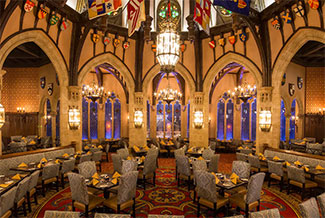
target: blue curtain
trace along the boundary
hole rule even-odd
[[[190,103],[188,103],[187,108],[187,138],[189,138],[190,126]]]
[[[281,101],[281,114],[280,129],[280,140],[282,141],[286,141],[286,124],[285,109],[284,101],[282,99]]]
[[[252,111],[251,114],[251,140],[254,141],[256,140],[256,98],[255,98],[251,105],[252,110],[250,111]]]
[[[82,100],[82,139],[88,139],[88,103],[86,99],[84,97]]]
[[[117,99],[115,99],[114,106],[114,138],[117,139],[121,137],[121,105],[119,100]]]
[[[108,98],[107,101],[105,103],[105,138],[107,139],[111,139],[112,137],[112,104],[110,100]]]
[[[147,101],[147,138],[151,137],[150,136],[150,104],[148,99]]]
[[[220,99],[217,105],[217,138],[221,140],[225,139],[224,138],[224,116],[225,104],[223,99]]]
[[[295,120],[290,119],[290,133],[289,135],[290,139],[295,139]],[[294,117],[296,116],[295,110],[296,112],[296,99],[294,99],[291,106],[291,116],[295,116]]]
[[[242,103],[241,108],[241,139],[244,140],[249,140],[249,116],[250,106],[248,102],[246,103]]]
[[[98,103],[96,102],[91,102],[90,105],[90,135],[91,139],[97,139],[98,137]]]
[[[48,136],[52,136],[52,118],[48,119],[47,118],[46,127],[46,135]],[[51,104],[49,99],[47,99],[46,106],[46,110],[47,114],[45,115],[49,116],[51,112]]]
[[[232,140],[233,138],[233,117],[234,109],[233,111],[234,106],[232,100],[230,100],[227,102],[226,111],[226,140]]]
[[[174,103],[174,137],[177,137],[181,136],[181,103],[180,105],[179,101],[176,101],[175,105]]]
[[[56,120],[56,138],[59,138],[60,136],[60,99],[57,104],[57,108],[56,113],[57,111]]]

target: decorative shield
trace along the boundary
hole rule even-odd
[[[91,41],[94,43],[98,43],[100,39],[100,38],[99,34],[95,33],[92,33],[91,36]]]
[[[56,14],[55,11],[51,16],[50,21],[50,25],[56,25],[59,20],[59,18]]]
[[[318,9],[319,5],[319,0],[308,0],[308,5],[309,3],[310,8],[315,10]]]
[[[294,11],[297,16],[302,17],[305,15],[305,11],[302,5],[301,6],[301,2],[295,9],[294,7]]]
[[[44,19],[48,13],[44,6],[42,5],[41,5],[38,12],[38,18],[40,19]]]
[[[24,5],[24,9],[27,13],[28,12],[32,11],[35,5],[35,3],[30,0],[27,0],[25,4]]]
[[[120,44],[120,40],[118,39],[114,39],[114,40],[113,44],[116,49]]]
[[[184,53],[187,47],[187,45],[183,42],[180,46],[181,52]]]
[[[244,33],[239,34],[239,39],[243,42],[247,41],[247,37],[246,33],[242,32]]]
[[[56,72],[56,82],[59,87],[60,85],[58,75]]]
[[[105,36],[104,35],[103,40],[104,45],[108,45],[111,41],[111,37]]]
[[[130,42],[128,41],[124,41],[123,43],[123,47],[124,49],[128,49],[130,45]]]
[[[43,90],[45,87],[46,82],[46,78],[45,77],[41,77],[40,80],[40,85]]]
[[[231,45],[232,43],[232,45],[235,44],[236,40],[236,36],[234,35],[230,36],[229,35],[228,39]]]
[[[281,81],[281,85],[283,86],[286,82],[286,73],[284,73],[284,74]]]
[[[284,22],[289,24],[290,23],[292,22],[292,18],[289,12],[287,11],[288,12],[284,12],[284,15],[283,13],[282,18]]]
[[[275,17],[271,23],[273,27],[277,30],[279,30],[281,25],[280,24],[278,17]]]
[[[215,41],[213,40],[212,39],[209,43],[210,48],[214,49],[215,47]]]
[[[289,95],[292,96],[295,94],[295,88],[294,84],[290,83],[288,85],[289,91]]]
[[[218,41],[219,45],[223,47],[224,45],[225,47],[225,38],[220,38]]]
[[[65,19],[67,18],[63,18],[61,23],[60,28],[62,31],[66,30],[69,26],[69,24],[67,20]]]
[[[53,93],[53,83],[49,83],[48,86],[48,93],[50,97]]]
[[[152,44],[151,49],[154,53],[157,51],[157,45],[156,44]]]
[[[303,78],[301,77],[297,77],[297,86],[300,90],[303,86]]]

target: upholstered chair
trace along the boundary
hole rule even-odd
[[[325,191],[324,193],[318,196],[317,197],[317,201],[318,199],[319,206],[321,210],[322,217],[325,218]]]
[[[131,218],[131,215],[127,214],[121,215],[123,214],[113,214],[99,213],[95,213],[95,214],[94,218]]]
[[[153,186],[155,186],[156,175],[156,171],[155,173],[157,166],[156,167],[157,156],[155,155],[146,156],[146,157],[144,161],[144,166],[142,171],[140,171],[138,175],[140,177],[138,178],[142,180],[144,191],[146,188],[147,179],[153,179]]]
[[[218,168],[220,156],[220,154],[215,154],[211,156],[210,161],[208,165],[208,168],[209,172],[213,172],[216,173],[218,172]]]
[[[107,163],[109,161],[108,154],[109,156],[110,145],[108,142],[105,146],[106,159]]]
[[[281,192],[284,184],[284,177],[283,164],[281,162],[269,161],[268,162],[268,168],[269,176],[268,187],[270,187],[271,183],[271,179],[272,179],[276,180],[280,182],[280,190]]]
[[[185,156],[185,151],[187,150],[183,148],[186,146],[182,146],[184,147],[175,150],[174,153],[176,165],[176,168],[175,173],[176,171],[175,178],[177,179],[178,174],[177,171],[177,165],[178,167],[177,160],[177,156]]]
[[[287,194],[291,193],[290,192],[291,185],[301,188],[302,193],[301,194],[301,198],[303,201],[306,190],[306,189],[310,189],[310,190],[317,187],[318,185],[316,182],[309,180],[305,178],[305,174],[304,169],[295,167],[296,166],[288,166],[287,169],[288,177],[288,181]]]
[[[204,149],[202,153],[202,157],[206,160],[210,160],[211,158],[214,154],[215,153],[212,149],[208,148],[206,149]]]
[[[251,149],[240,149],[240,153],[242,153],[248,155],[253,153],[253,150]]]
[[[265,176],[265,173],[258,173],[250,177],[247,188],[247,193],[240,193],[233,195],[229,198],[230,204],[234,204],[235,205],[245,212],[246,218],[248,215],[249,211],[257,207],[258,211],[260,210],[260,204],[261,192]]]
[[[299,207],[302,218],[320,218],[320,216],[318,206],[315,198],[313,197],[300,204],[299,203]]]
[[[98,151],[97,151],[93,153],[92,154],[92,162],[93,160],[96,164],[96,167],[100,167],[99,168],[100,173],[102,170],[101,166],[102,158],[102,153],[104,153],[100,150]]]
[[[156,146],[152,146],[148,151],[147,153],[148,157],[150,155],[154,155],[158,156],[159,155],[159,151],[157,147]]]
[[[246,162],[236,160],[238,161],[233,161],[232,166],[232,173],[234,173],[241,178],[245,179],[249,179],[250,175],[250,164]],[[234,194],[241,193],[239,194],[244,194],[248,191],[247,190],[246,186],[240,186],[238,187],[230,190],[226,190],[227,193]]]
[[[188,190],[188,191],[190,190],[191,182],[193,178],[191,171],[189,160],[187,156],[176,156],[177,170],[178,177],[177,175],[178,181],[178,187],[180,184],[180,180],[187,180]]]
[[[94,161],[88,161],[78,164],[78,168],[79,174],[80,174],[86,178],[89,179],[96,173],[97,173],[96,165]]]
[[[112,157],[114,171],[119,172],[121,175],[122,171],[122,159],[120,155],[118,154],[113,154],[111,155]]]
[[[248,161],[251,166],[251,172],[255,173],[258,172],[267,172],[269,168],[261,166],[259,158],[256,156],[252,156],[248,155]]]
[[[42,191],[43,196],[45,197],[45,193],[46,185],[50,184],[51,183],[56,183],[56,190],[59,191],[59,174],[60,164],[49,164],[45,166],[44,167],[42,171],[41,181]]]
[[[193,171],[200,170],[207,171],[207,164],[205,160],[195,160],[197,161],[192,161],[192,165]]]
[[[62,162],[62,166],[60,171],[61,183],[62,188],[64,188],[64,179],[67,178],[67,174],[68,172],[72,172],[74,170],[75,166],[75,164],[76,160],[74,159],[68,159],[70,160],[66,160]]]
[[[136,161],[132,160],[124,160],[122,164],[122,174],[129,173],[127,172],[133,171],[137,171],[138,163]]]
[[[92,154],[84,154],[80,156],[80,158],[79,163],[82,163],[87,161],[91,161]]]
[[[195,174],[197,198],[197,215],[199,218],[200,212],[200,206],[203,205],[214,210],[214,217],[216,217],[217,211],[220,207],[226,206],[228,203],[228,199],[225,198],[219,195],[218,195],[216,187],[215,176],[210,173],[206,171],[199,171],[199,170],[194,172]]]
[[[246,155],[243,153],[238,153],[237,151],[236,156],[237,160],[242,161],[248,162],[247,161],[247,155]]]
[[[17,186],[17,190],[14,201],[14,216],[17,217],[18,215],[18,208],[22,206],[23,206],[24,217],[25,216],[27,216],[26,205],[26,195],[28,190],[28,186],[31,178],[30,176],[28,177],[27,177],[20,182],[19,183]]]
[[[120,157],[124,160],[126,160],[129,155],[129,152],[127,148],[122,148],[117,150],[117,154],[121,156]]]
[[[80,212],[66,211],[60,211],[46,210],[44,214],[44,218],[79,218],[80,216]]]
[[[76,207],[77,208],[85,212],[86,217],[88,217],[88,213],[95,208],[103,203],[104,199],[105,198],[94,196],[96,195],[89,195],[88,193],[87,186],[85,181],[85,177],[79,174],[73,173],[68,173],[68,177],[70,185],[72,202],[72,208],[74,212]]]
[[[0,196],[0,217],[2,218],[2,217],[6,218],[11,216],[12,213],[11,210],[14,206],[14,203],[17,190],[17,187],[16,187],[11,188],[11,189]]]
[[[281,218],[280,213],[278,208],[273,208],[275,209],[269,209],[256,212],[251,212],[249,216],[249,218],[269,218],[267,217],[272,218]]]
[[[136,188],[137,180],[139,172],[135,171],[133,171],[128,173],[124,174],[120,177],[120,184],[119,186],[117,195],[110,198],[104,201],[104,205],[114,210],[118,213],[120,213],[120,211],[132,206],[133,210],[133,217],[135,217],[135,208],[136,200],[135,202],[136,192]]]
[[[31,197],[34,196],[34,202],[37,206],[38,203],[37,198],[36,188],[38,181],[40,173],[40,171],[38,170],[34,172],[33,172],[30,177],[31,177],[30,181],[29,181],[27,193],[27,200],[29,212],[31,212]]]
[[[233,215],[235,216],[225,217],[228,218],[246,218],[242,215]]]

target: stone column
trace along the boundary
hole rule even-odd
[[[140,146],[142,146],[146,144],[146,129],[148,124],[146,122],[146,116],[147,118],[146,109],[146,104],[144,100],[144,96],[142,92],[135,92],[134,95],[134,102],[130,101],[129,104],[129,146],[131,146],[131,147],[135,145]],[[143,126],[140,128],[136,128],[134,124],[134,112],[138,110],[139,110],[143,112]]]
[[[3,77],[6,72],[5,70],[1,70],[0,73],[0,101],[2,97],[1,93],[2,95],[2,87],[3,87],[2,85]],[[3,147],[2,142],[2,132],[0,128],[0,155],[2,155],[2,145]]]
[[[157,118],[157,105],[150,105],[151,109],[150,107],[150,124],[147,125],[150,125],[150,137],[152,138],[156,138],[156,133],[157,125],[156,127],[157,120],[156,122]]]
[[[288,145],[290,140],[290,127],[291,115],[290,111],[286,111],[285,115],[286,119],[285,133],[286,135],[286,145]]]
[[[52,134],[52,144],[55,145],[56,145],[55,143],[56,139],[55,141],[56,137],[56,118],[57,112],[55,111],[51,111],[50,114],[51,118]]]
[[[298,116],[298,120],[296,122],[296,138],[300,138],[300,139],[304,138],[304,118],[305,118],[304,114],[299,114]]]

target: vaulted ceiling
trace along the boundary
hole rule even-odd
[[[292,61],[297,64],[307,67],[325,67],[325,44],[315,41],[309,41],[303,46],[302,46],[293,58]]]

